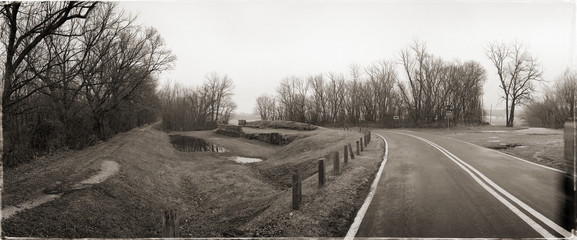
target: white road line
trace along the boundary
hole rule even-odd
[[[486,148],[486,150],[489,150],[496,153],[510,157],[516,160],[522,161],[539,167],[553,171],[561,173],[565,173],[564,171],[554,168],[536,163],[505,153],[492,149]],[[462,142],[473,146],[481,147],[483,146],[478,145],[462,140],[450,137],[437,135],[440,137],[441,137]]]
[[[553,229],[557,232],[565,237],[570,237],[571,233],[555,223],[517,198],[502,188],[480,172],[476,169],[453,154],[449,152],[445,148],[445,151],[452,156],[476,173],[491,186],[500,192],[511,200],[516,203],[548,226]]]
[[[381,135],[374,133],[378,136],[384,141],[385,145],[385,153],[382,162],[378,171],[375,177],[371,186],[370,191],[365,201],[357,213],[354,221],[346,235],[345,239],[350,240],[354,239],[366,212],[373,198],[376,191],[377,186],[380,179],[386,163],[388,158],[388,144],[385,138]]]
[[[543,165],[526,160],[509,154],[494,150],[490,149],[491,150],[500,154],[510,157],[514,159],[528,163],[539,167],[554,171],[561,173],[565,173],[564,171],[554,168]]]
[[[520,217],[529,225],[538,232],[545,238],[556,238],[545,230],[542,226],[538,224],[505,199],[494,191],[493,189],[489,187],[475,175],[476,174],[498,191],[517,204],[535,217],[560,234],[565,237],[572,236],[569,232],[558,225],[535,210],[502,188],[473,167],[447,150],[429,140],[409,134],[403,133],[398,133],[416,138],[436,148],[462,168],[478,182],[484,188],[505,205]],[[473,175],[472,170],[475,174]]]

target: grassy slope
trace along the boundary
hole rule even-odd
[[[364,200],[384,154],[382,141],[374,137],[368,148],[353,160],[349,159],[349,165],[343,168],[342,173],[338,175],[332,175],[332,166],[326,167],[327,184],[322,188],[318,187],[318,177],[316,173],[302,181],[303,203],[300,210],[293,211],[291,207],[291,189],[283,192],[281,196],[267,209],[262,214],[243,226],[243,230],[253,234],[251,236],[266,237],[276,237],[280,236],[297,237],[315,237],[319,236],[330,237],[344,237],[357,212]],[[342,150],[339,155],[342,157]]]
[[[342,236],[357,209],[366,195],[365,190],[380,161],[381,152],[374,140],[370,157],[368,153],[348,166],[343,174],[337,177],[329,176],[328,185],[320,191],[315,188],[316,182],[312,164],[304,169],[311,177],[303,183],[304,201],[303,210],[293,213],[300,218],[287,218],[286,210],[290,210],[290,190],[285,184],[291,176],[286,174],[295,166],[308,161],[312,162],[330,151],[340,149],[342,158],[342,144],[360,137],[359,133],[347,133],[324,129],[286,146],[280,147],[251,140],[221,136],[210,131],[181,133],[187,135],[195,135],[219,144],[232,151],[226,154],[212,153],[186,153],[175,150],[169,143],[168,134],[151,128],[147,128],[117,135],[109,141],[81,151],[73,151],[57,154],[18,168],[5,170],[3,204],[13,205],[41,194],[44,188],[52,186],[58,181],[72,184],[88,177],[96,171],[101,161],[110,160],[120,163],[120,172],[101,184],[86,189],[70,192],[58,199],[18,214],[3,222],[3,236],[40,237],[159,237],[160,221],[163,210],[173,208],[179,211],[181,237],[217,237],[235,235],[253,236],[257,235],[274,236]],[[227,154],[268,159],[256,165],[244,165],[225,160]],[[327,173],[332,169],[328,160]]]

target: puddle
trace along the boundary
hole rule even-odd
[[[237,156],[232,156],[234,157],[229,157],[226,159],[239,163],[251,163],[260,162],[263,160],[258,158],[241,157]]]
[[[486,131],[482,131],[480,132],[487,133],[505,133],[508,131],[500,130],[488,130]]]
[[[193,137],[178,135],[170,135],[170,142],[177,150],[185,152],[216,152],[220,153],[229,151],[226,148],[213,144],[207,142],[201,139]]]
[[[527,146],[518,144],[512,143],[514,144],[508,144],[500,143],[499,145],[495,146],[489,146],[488,148],[500,150],[500,149],[504,149],[519,148],[524,148]]]
[[[500,140],[496,139],[498,140],[489,140],[486,142],[494,142],[492,143],[496,142],[500,142]]]

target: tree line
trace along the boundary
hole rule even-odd
[[[232,113],[236,109],[236,105],[232,100],[233,81],[229,76],[216,73],[212,73],[207,75],[203,84],[197,87],[186,87],[176,83],[167,82],[162,87],[159,93],[161,114],[163,121],[163,127],[167,130],[171,130],[184,131],[214,129],[218,123],[228,123]]]
[[[563,128],[566,121],[574,117],[576,100],[575,96],[577,92],[577,72],[568,69],[564,74],[555,81],[554,81],[552,86],[546,89],[543,96],[529,101],[522,117],[530,126],[554,128]]]
[[[160,35],[154,28],[137,25],[134,16],[130,16],[121,10],[113,2],[11,2],[2,4],[0,12],[0,38],[5,49],[0,55],[4,68],[0,73],[2,77],[3,160],[6,166],[12,166],[28,161],[34,157],[61,148],[78,149],[109,137],[116,133],[159,120],[157,110],[161,103],[157,95],[157,74],[171,67],[176,58],[166,46]]]
[[[284,77],[274,96],[267,94],[257,97],[255,110],[264,120],[289,120],[323,125],[371,123],[376,123],[382,126],[394,126],[397,115],[400,120],[411,125],[442,126],[447,118],[447,109],[449,105],[453,112],[453,121],[462,124],[481,124],[483,120],[482,104],[483,84],[486,78],[486,72],[478,62],[472,61],[463,62],[455,61],[447,61],[430,53],[425,42],[415,41],[401,52],[398,61],[384,60],[378,61],[364,68],[357,65],[351,65],[347,74],[333,73],[310,75],[305,78],[294,76]],[[400,75],[404,75],[405,81],[401,81]],[[402,73],[397,72],[399,65]]]

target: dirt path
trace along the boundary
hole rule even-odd
[[[66,192],[68,192],[83,189],[102,182],[119,171],[119,164],[114,161],[108,161],[108,160],[101,163],[100,171],[96,174],[84,180],[69,187],[65,186],[61,183],[57,184],[54,188],[44,190],[46,194],[41,195],[34,199],[27,201],[21,203],[14,206],[7,206],[3,208],[1,214],[3,219],[7,219],[19,212],[36,207],[42,204],[49,202],[58,198],[62,196]]]

